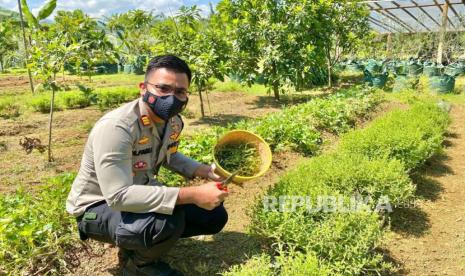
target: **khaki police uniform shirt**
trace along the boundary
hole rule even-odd
[[[180,189],[176,187],[167,187],[157,181],[154,177],[161,165],[188,178],[192,178],[194,172],[201,164],[177,152],[179,137],[183,127],[183,123],[180,116],[175,116],[157,128],[157,124],[151,121],[143,101],[139,98],[112,111],[103,116],[94,126],[86,143],[79,171],[75,179],[67,199],[66,208],[69,213],[75,216],[83,214],[86,208],[94,203],[105,200],[107,204],[115,210],[139,213],[152,212],[167,214],[172,214]],[[160,137],[159,131],[165,129],[164,136]]]

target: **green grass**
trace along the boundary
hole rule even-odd
[[[260,95],[266,95],[267,93],[267,89],[264,85],[254,84],[249,87],[250,86],[240,84],[240,83],[233,81],[227,81],[223,82],[219,81],[216,81],[213,86],[212,91],[213,92],[244,92],[249,94]]]
[[[0,99],[0,118],[8,119],[11,118],[15,118],[21,115],[22,111],[22,107],[13,97],[10,97],[6,98]]]

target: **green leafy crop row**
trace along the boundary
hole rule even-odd
[[[40,271],[50,273],[66,266],[66,251],[72,246],[77,244],[76,225],[75,220],[64,211],[64,204],[71,184],[76,174],[64,174],[50,179],[47,184],[40,188],[40,192],[33,195],[23,190],[18,191],[13,195],[0,195],[0,274],[6,273],[12,275],[19,275],[28,272],[34,273]]]
[[[60,91],[56,93],[54,108],[55,110],[72,109],[83,108],[94,104],[98,105],[101,110],[117,107],[123,103],[128,102],[137,98],[140,93],[135,89],[127,87],[114,87],[112,88],[101,88],[96,90],[95,92],[86,90],[82,91]],[[50,105],[51,95],[48,93],[42,93],[31,98],[27,104],[35,111],[46,113],[50,111]]]
[[[372,158],[392,158],[400,160],[405,166],[407,170],[411,170],[422,163],[440,149],[444,133],[450,121],[448,114],[444,112],[434,104],[423,104],[417,103],[408,111],[396,111],[381,119],[373,123],[369,128],[362,130],[349,133],[342,139],[341,146],[341,150],[350,153],[360,153]]]
[[[251,212],[252,221],[250,228],[251,232],[265,238],[269,243],[295,249],[305,255],[311,256],[309,263],[315,267],[313,257],[319,259],[315,269],[323,269],[331,275],[355,275],[385,272],[390,266],[375,249],[383,234],[382,221],[375,207],[383,207],[385,213],[393,210],[397,204],[403,204],[414,197],[415,187],[409,177],[408,172],[421,164],[440,149],[444,133],[449,122],[449,115],[433,104],[417,103],[407,110],[397,110],[375,121],[368,128],[353,131],[342,137],[341,142],[336,151],[305,161],[280,179],[254,207]],[[250,263],[261,261],[251,268],[249,263],[233,268],[231,273],[239,275],[243,271],[247,273],[253,269],[257,270],[274,268],[275,275],[281,273],[279,261],[263,257],[251,259]],[[319,205],[321,196],[334,200]],[[271,256],[280,256],[284,252],[272,251]],[[289,197],[286,202],[286,196],[300,196],[296,199]],[[306,261],[296,266],[301,267],[306,266]]]
[[[313,154],[317,152],[322,141],[321,132],[325,131],[341,133],[354,127],[355,121],[366,114],[381,102],[381,96],[370,89],[363,89],[359,87],[346,89],[325,98],[318,98],[303,104],[296,105],[285,108],[281,111],[269,114],[261,118],[252,120],[244,120],[226,127],[217,127],[191,135],[188,139],[181,139],[180,152],[194,159],[207,164],[213,162],[213,155],[212,150],[219,136],[232,129],[239,129],[248,130],[259,135],[269,144],[273,151],[279,151],[285,149],[291,149],[307,155]],[[182,184],[182,179],[169,177],[169,170],[160,170],[159,179],[169,185],[178,185]],[[319,110],[322,108],[328,111]]]

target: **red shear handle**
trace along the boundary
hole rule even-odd
[[[228,188],[224,186],[223,186],[221,182],[217,182],[216,185],[218,189],[226,192],[228,191]]]

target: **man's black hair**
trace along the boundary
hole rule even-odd
[[[172,55],[160,55],[162,56],[157,56],[152,59],[149,63],[146,70],[145,77],[146,82],[150,74],[156,70],[161,68],[165,68],[176,73],[184,73],[187,75],[189,83],[191,82],[192,74],[190,69],[186,62],[176,56]]]

